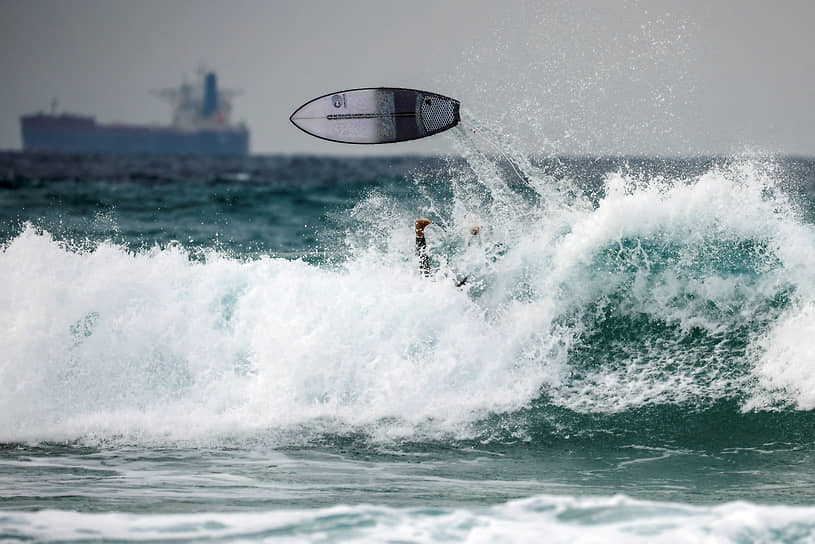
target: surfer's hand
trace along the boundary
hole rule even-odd
[[[417,219],[415,223],[415,228],[416,236],[419,237],[424,236],[424,228],[428,226],[428,225],[432,223],[430,220],[424,219]]]

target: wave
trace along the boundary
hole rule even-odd
[[[514,542],[539,542],[542,533],[552,542],[653,542],[656,538],[678,541],[740,542],[749,541],[798,542],[812,538],[815,534],[814,507],[765,506],[742,502],[734,502],[713,506],[697,506],[636,500],[623,496],[601,497],[575,497],[542,495],[485,508],[396,508],[381,506],[339,506],[311,510],[157,515],[114,513],[84,513],[50,510],[29,513],[8,511],[0,513],[0,538],[72,541],[85,541],[89,539],[141,541],[188,541],[192,539],[291,540],[374,541],[393,540],[417,542],[510,540]]]
[[[244,258],[213,249],[198,254],[173,244],[135,251],[114,242],[76,245],[30,226],[4,244],[0,258],[0,341],[0,441],[99,439],[133,441],[181,440],[266,433],[305,437],[318,433],[361,432],[375,439],[474,439],[495,434],[483,425],[497,415],[567,411],[574,414],[618,414],[651,407],[677,406],[698,411],[731,404],[739,411],[810,410],[815,404],[815,380],[808,371],[815,286],[815,230],[801,218],[773,163],[748,161],[725,163],[691,178],[646,176],[623,169],[609,172],[595,200],[566,176],[555,178],[516,156],[511,175],[470,147],[465,154],[470,166],[444,181],[444,192],[420,182],[421,206],[408,205],[386,191],[372,191],[354,206],[337,257],[322,265],[271,257]],[[433,278],[421,278],[414,262],[411,223],[417,212],[434,220],[427,233],[435,270]],[[483,228],[476,238],[467,233],[475,223]],[[526,178],[521,189],[512,179],[517,174]]]

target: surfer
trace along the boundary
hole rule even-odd
[[[423,276],[431,276],[431,269],[424,231],[425,228],[432,223],[430,220],[420,218],[415,221],[415,253],[419,262],[419,269]],[[470,232],[471,236],[476,236],[480,231],[480,226],[476,225],[471,227]],[[465,276],[456,282],[457,287],[463,286],[467,282],[468,276]]]
[[[415,245],[415,252],[419,262],[419,271],[425,276],[429,276],[431,273],[429,256],[427,252],[426,239],[425,241],[424,230],[432,221],[425,219],[417,219],[415,222],[415,232],[416,236]]]

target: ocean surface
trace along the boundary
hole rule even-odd
[[[460,133],[455,157],[338,158],[303,156],[228,158],[0,154],[0,541],[523,542],[815,542],[815,160],[778,157],[719,157],[694,159],[529,157],[478,145]],[[413,221],[422,216],[434,222],[425,232],[434,274],[421,276],[414,253]]]

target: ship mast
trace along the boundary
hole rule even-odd
[[[173,109],[173,119],[172,123],[175,128],[186,131],[225,129],[229,127],[232,104],[232,98],[241,92],[236,90],[219,90],[217,84],[217,75],[212,71],[208,71],[202,68],[198,70],[198,81],[193,84],[183,81],[180,87],[151,91],[158,97],[170,103]]]

